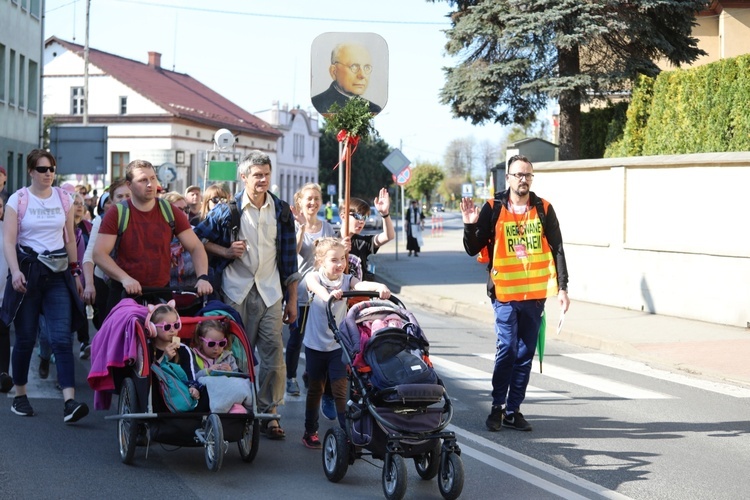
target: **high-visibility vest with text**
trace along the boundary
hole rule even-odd
[[[538,215],[536,207],[532,206],[523,214],[515,214],[507,210],[507,206],[502,208],[495,227],[495,237],[492,268],[490,274],[495,286],[496,299],[502,302],[542,299],[558,295],[558,289],[556,268],[550,247],[544,235],[543,227]],[[548,209],[548,202],[543,199],[545,214]]]

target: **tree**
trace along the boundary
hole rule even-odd
[[[360,141],[352,157],[351,195],[370,201],[375,197],[381,188],[390,186],[393,182],[392,175],[381,162],[390,152],[392,148],[376,133]],[[338,142],[336,136],[339,130],[334,130],[324,122],[320,139],[320,153],[319,180],[321,184],[331,184],[338,185],[338,168],[334,169],[338,162]],[[343,197],[343,193],[338,194]]]
[[[462,176],[467,180],[471,179],[474,160],[474,155],[475,139],[471,136],[453,139],[446,148],[444,156],[444,164],[449,175],[454,176]]]
[[[421,199],[423,195],[429,205],[432,193],[445,176],[444,172],[438,165],[430,163],[420,163],[412,170],[412,177],[405,187],[405,191],[408,196],[413,199]]]
[[[691,35],[696,13],[709,5],[707,0],[444,0],[455,10],[451,14],[452,28],[447,31],[447,53],[462,58],[456,67],[445,69],[446,81],[441,93],[441,102],[450,105],[454,116],[470,119],[476,125],[490,120],[503,124],[530,122],[551,98],[557,99],[560,109],[560,159],[578,159],[580,152],[580,106],[611,91],[625,89],[637,75],[655,76],[659,71],[654,61],[661,56],[674,65],[691,62],[704,53]]]

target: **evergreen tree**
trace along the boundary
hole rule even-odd
[[[450,105],[455,116],[469,119],[476,125],[490,120],[503,124],[526,123],[547,105],[549,98],[557,99],[560,107],[560,159],[576,159],[580,157],[580,105],[610,92],[629,88],[631,81],[639,74],[653,76],[660,72],[654,61],[661,57],[675,65],[693,61],[704,52],[697,48],[697,40],[691,36],[696,14],[711,3],[705,0],[445,0],[456,10],[451,13],[452,28],[447,31],[447,53],[462,58],[456,67],[446,69],[446,82],[441,92],[441,102]]]

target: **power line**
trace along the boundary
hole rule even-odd
[[[448,24],[448,18],[443,22],[413,21],[389,20],[363,19],[330,18],[324,17],[295,16],[276,14],[268,14],[249,12],[223,10],[208,8],[192,7],[181,5],[172,5],[134,0],[114,0],[123,3],[133,4],[147,6],[199,12],[268,18],[289,20],[335,22],[358,23],[387,24],[410,25],[422,25],[443,26]]]

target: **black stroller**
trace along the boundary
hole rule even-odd
[[[463,490],[464,472],[455,433],[444,430],[451,421],[453,411],[451,402],[440,379],[436,375],[429,361],[429,344],[414,317],[397,298],[391,297],[390,301],[378,300],[376,292],[344,292],[343,297],[372,298],[351,307],[342,326],[337,325],[331,308],[334,299],[329,300],[327,309],[328,323],[337,341],[342,345],[343,359],[349,368],[349,396],[346,412],[346,430],[337,426],[328,430],[323,441],[323,468],[330,482],[339,482],[357,458],[368,456],[383,460],[382,487],[387,499],[402,499],[407,487],[406,458],[413,458],[417,472],[422,479],[429,480],[436,476],[441,495],[448,500],[458,498]]]
[[[120,456],[123,463],[132,464],[137,447],[146,447],[146,455],[152,442],[181,447],[204,447],[206,467],[212,471],[220,470],[229,442],[237,442],[241,459],[248,463],[253,461],[259,451],[260,419],[274,420],[280,417],[276,414],[262,414],[257,411],[256,385],[253,353],[242,326],[226,316],[186,316],[198,309],[188,293],[175,291],[173,297],[177,299],[182,325],[179,335],[183,343],[189,342],[197,325],[208,318],[230,323],[230,337],[236,345],[236,353],[239,367],[244,374],[237,374],[249,379],[253,396],[253,410],[246,413],[215,413],[197,410],[183,413],[173,413],[169,411],[158,389],[159,383],[150,368],[152,352],[141,320],[129,319],[112,330],[132,328],[132,332],[123,332],[123,336],[111,335],[105,340],[99,331],[92,347],[92,371],[89,375],[89,384],[96,389],[95,384],[109,377],[112,385],[111,392],[119,395],[118,414],[104,418],[116,420]],[[100,372],[98,378],[93,371],[96,363],[95,354],[104,356],[111,347],[101,342],[122,342],[133,355],[121,366],[108,365],[106,372]],[[148,293],[153,297],[163,295],[165,289],[149,289]],[[141,303],[146,297],[146,290],[140,298]],[[111,321],[111,313],[104,322]],[[149,303],[159,302],[148,299]],[[122,306],[127,307],[124,300]]]

